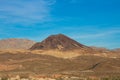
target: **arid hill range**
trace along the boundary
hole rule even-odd
[[[29,40],[25,40],[21,39],[20,38],[21,42],[17,39],[2,40],[2,43],[0,40],[0,75],[7,74],[40,74],[44,75],[53,74],[58,74],[63,75],[61,74],[72,75],[79,75],[82,73],[86,73],[83,75],[101,75],[103,74],[108,75],[113,73],[113,72],[119,75],[120,69],[120,54],[119,49],[114,50],[110,50],[102,48],[91,47],[81,44],[78,42],[62,34],[57,34],[59,35],[52,35],[47,38],[41,42],[34,43],[36,42]],[[4,44],[4,47],[1,46]],[[85,74],[88,73],[90,74]],[[8,45],[9,43],[9,47]]]

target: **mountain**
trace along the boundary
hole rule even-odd
[[[0,40],[0,49],[29,49],[35,42],[31,40],[23,39],[18,39],[12,38],[10,39],[6,39]]]
[[[118,49],[116,49],[112,50],[118,53],[120,53],[120,48],[116,48]]]
[[[120,73],[120,58],[119,49],[115,50],[109,50],[104,48],[94,47],[89,47],[79,43],[72,39],[62,34],[57,34],[59,35],[52,35],[47,38],[41,42],[35,43],[34,41],[23,39],[13,39],[1,40],[0,43],[0,48],[4,51],[0,50],[0,76],[3,75],[22,75],[20,74],[27,75],[45,75],[45,76],[49,75],[49,76],[54,74],[57,75],[78,76],[101,76],[105,75],[110,76],[119,75]],[[9,51],[3,49],[19,49],[14,51],[11,50]],[[26,50],[20,50],[22,49],[28,49]]]
[[[39,42],[33,45],[30,49],[31,50],[47,49],[52,49],[65,50],[77,49],[84,48],[88,48],[88,47],[84,45],[79,43],[72,39],[62,34],[57,34],[59,35],[52,35],[47,38],[41,42]]]

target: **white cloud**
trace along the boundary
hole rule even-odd
[[[55,0],[10,0],[12,1],[8,0],[0,0],[0,18],[1,16],[3,20],[4,17],[4,19],[8,24],[8,22],[13,23],[17,23],[15,22],[21,23],[19,22],[24,23],[30,23],[39,22],[43,22],[47,20],[48,18],[49,20],[50,15],[51,7],[55,2]]]

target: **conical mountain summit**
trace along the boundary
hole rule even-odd
[[[79,43],[76,41],[62,34],[58,34],[56,35],[52,35],[47,38],[41,42],[39,42],[33,45],[30,49],[31,50],[47,49],[52,49],[65,50],[78,49],[88,47],[84,45]]]

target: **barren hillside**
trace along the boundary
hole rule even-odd
[[[31,40],[23,39],[16,39],[10,38],[12,39],[6,39],[0,40],[0,49],[29,49],[35,42]]]

